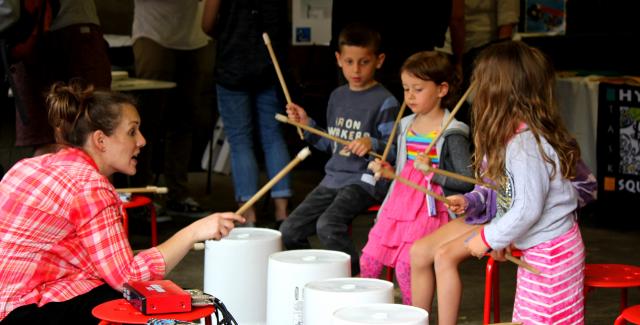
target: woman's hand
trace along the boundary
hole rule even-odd
[[[199,242],[212,239],[219,240],[228,235],[231,230],[235,227],[235,222],[243,223],[246,222],[245,218],[239,215],[237,215],[231,212],[224,212],[222,213],[214,213],[195,222],[196,226],[194,236],[194,242]]]
[[[305,125],[309,125],[309,118],[305,110],[300,106],[294,103],[290,103],[286,105],[286,111],[288,118],[289,119],[298,123]]]
[[[370,138],[368,137],[363,137],[358,139],[357,139],[350,142],[346,147],[346,149],[360,157],[365,156],[372,148],[372,143]]]
[[[468,203],[464,196],[459,194],[455,194],[457,195],[452,195],[447,197],[448,202],[449,201],[448,205],[446,202],[445,204],[450,211],[458,215],[464,214],[468,205]]]

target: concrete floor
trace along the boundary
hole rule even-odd
[[[640,245],[640,229],[631,229],[615,230],[596,225],[595,216],[588,216],[582,221],[581,229],[587,250],[587,263],[616,263],[640,265],[640,255],[636,250]],[[482,320],[482,312],[484,291],[486,259],[480,260],[471,259],[463,263],[460,268],[464,289],[463,297],[458,324],[480,324]],[[213,175],[211,194],[205,194],[207,173],[199,172],[190,174],[190,180],[194,193],[204,206],[215,211],[236,210],[233,200],[233,192],[230,176],[217,174]],[[620,290],[611,289],[598,289],[588,294],[586,309],[586,324],[612,324],[618,314]],[[192,251],[172,273],[167,277],[185,288],[203,288],[203,276],[204,255],[203,251]],[[511,263],[500,263],[501,321],[510,321],[515,288],[515,266]],[[292,200],[292,207],[296,206],[321,178],[321,174],[315,166],[304,166],[293,171],[295,195]],[[373,214],[363,214],[356,219],[353,226],[353,237],[357,247],[362,248],[365,243],[368,231],[373,223]],[[136,249],[149,244],[148,225],[139,221],[132,229],[132,242]],[[192,221],[188,219],[176,218],[159,225],[160,238],[165,239],[178,229]],[[258,226],[272,227],[274,223],[271,212],[273,207],[261,199],[257,204],[259,215]],[[640,291],[636,288],[629,291],[629,304],[640,304]],[[322,248],[316,240],[311,240],[316,248]],[[396,288],[396,301],[399,302],[399,293]],[[430,321],[434,324],[436,317],[432,316]]]

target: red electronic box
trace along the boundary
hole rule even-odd
[[[123,286],[123,292],[124,298],[145,315],[167,313],[186,312],[191,311],[191,295],[170,280],[158,280],[154,281],[140,281],[125,283]]]

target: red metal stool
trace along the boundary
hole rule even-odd
[[[499,264],[491,256],[487,254],[488,258],[486,266],[485,285],[485,289],[483,313],[483,324],[489,324],[491,320],[491,306],[493,302],[493,320],[496,324],[500,322],[500,309],[499,286]],[[522,257],[522,251],[513,249],[510,254],[515,257]]]
[[[144,207],[148,207],[150,209],[151,239],[151,246],[154,247],[158,245],[157,230],[157,219],[156,212],[155,208],[151,199],[145,196],[139,195],[133,195],[130,201],[127,202],[123,202],[123,223],[125,231],[128,237],[128,219],[127,209]]]
[[[145,315],[135,308],[128,302],[124,299],[116,299],[101,304],[93,308],[92,315],[101,320],[100,325],[105,325],[110,324],[114,325],[121,324],[146,324],[149,319],[172,319],[184,321],[192,321],[205,318],[205,325],[212,325],[211,315],[215,310],[214,306],[194,307],[190,312],[172,313],[149,315]]]
[[[586,264],[584,285],[585,301],[586,301],[586,294],[596,288],[621,288],[620,312],[622,313],[627,306],[628,288],[640,286],[640,267],[636,266],[620,264]]]
[[[632,323],[635,324],[640,324],[640,305],[634,305],[636,306],[629,307],[623,310],[620,316],[617,317],[614,323],[614,325],[624,325],[627,321]]]

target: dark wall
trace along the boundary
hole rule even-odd
[[[133,19],[134,0],[95,0],[99,18],[104,32],[106,34],[130,35]]]
[[[567,0],[566,35],[553,37],[526,38],[525,42],[540,48],[551,57],[557,70],[584,70],[628,74],[640,74],[640,61],[632,48],[640,39],[640,25],[638,21],[640,17],[640,1],[608,0]]]

